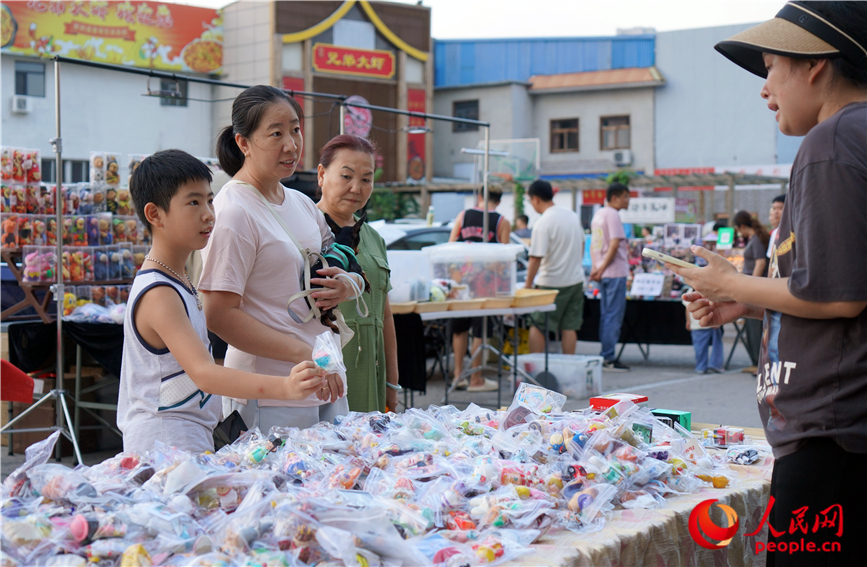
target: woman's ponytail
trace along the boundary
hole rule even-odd
[[[233,176],[243,167],[245,158],[235,139],[233,126],[229,125],[222,130],[218,137],[216,147],[216,153],[222,168],[228,175]]]

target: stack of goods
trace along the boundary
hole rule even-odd
[[[148,247],[148,235],[135,213],[128,189],[120,187],[116,154],[94,153],[91,159],[91,183],[63,184],[61,197],[63,221],[58,228],[56,213],[56,185],[39,184],[39,152],[3,147],[3,159],[2,246],[22,250],[24,282],[55,282],[58,269],[62,269],[65,280],[71,282],[126,280],[132,279],[140,266]],[[56,248],[59,237],[65,249],[61,262],[57,263]],[[144,158],[140,155],[130,155],[130,170]],[[28,168],[16,165],[7,168],[7,161],[12,164],[29,164]],[[25,182],[20,183],[23,174]]]
[[[106,286],[89,285],[85,286],[68,286],[64,287],[63,308],[63,319],[76,322],[123,324],[124,316],[131,286],[127,285],[112,285]]]
[[[696,438],[678,425],[667,427],[645,409],[625,399],[602,411],[562,412],[565,396],[524,383],[507,411],[490,411],[472,405],[462,412],[451,406],[408,410],[405,414],[351,413],[334,424],[321,423],[308,429],[273,428],[267,436],[254,429],[213,454],[194,455],[159,444],[148,455],[121,454],[95,466],[72,469],[50,462],[52,439],[28,449],[28,462],[5,479],[2,489],[2,565],[66,565],[105,564],[142,565],[368,565],[491,564],[512,562],[546,532],[566,529],[578,532],[600,529],[613,509],[662,507],[666,498],[715,486],[730,486],[735,479],[721,458],[709,456]]]

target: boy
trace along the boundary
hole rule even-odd
[[[185,273],[184,266],[190,253],[206,246],[214,221],[210,171],[201,161],[180,150],[164,150],[143,160],[130,180],[130,190],[136,211],[153,238],[153,244],[133,284],[129,297],[124,324],[124,345],[118,405],[118,425],[123,433],[124,452],[144,453],[151,450],[156,440],[192,452],[214,451],[212,434],[221,416],[221,395],[239,398],[303,399],[325,385],[325,371],[309,361],[296,365],[288,377],[264,376],[216,365],[211,356],[206,324],[198,292]]]

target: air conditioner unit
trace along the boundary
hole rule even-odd
[[[618,150],[614,152],[613,157],[614,161],[617,166],[624,166],[631,165],[633,161],[633,158],[631,150]]]
[[[17,95],[13,95],[12,100],[12,112],[16,114],[27,114],[31,112],[32,108],[31,103],[31,99],[26,96]]]

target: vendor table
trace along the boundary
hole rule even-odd
[[[545,313],[545,326],[547,331],[548,323],[548,313],[556,310],[556,305],[552,303],[547,305],[528,307],[512,307],[508,308],[430,312],[420,314],[421,320],[426,321],[463,318],[484,317],[520,316],[535,313]],[[487,344],[487,327],[483,325],[483,338],[482,347],[472,354],[470,365],[465,371],[465,375],[468,376],[479,369],[472,369],[472,361],[477,356],[483,356],[484,350],[489,350],[497,355],[500,361],[509,362],[507,356]],[[527,379],[533,382],[533,378],[520,369],[517,362],[518,340],[518,333],[514,332],[514,360],[512,364],[513,389],[517,387],[518,373],[522,374]],[[497,407],[502,405],[502,388],[501,379],[502,364],[497,363],[497,375],[498,388]],[[454,386],[447,388],[444,400],[448,404],[448,395]],[[545,371],[547,371],[547,332],[546,333],[546,349]],[[451,341],[446,340],[446,356]]]
[[[617,567],[626,566],[633,567],[729,565],[733,567],[756,567],[765,565],[765,553],[756,554],[756,542],[765,542],[767,538],[767,523],[755,536],[745,537],[759,526],[768,503],[774,458],[769,455],[751,466],[729,465],[737,480],[735,486],[726,489],[702,488],[699,492],[666,499],[666,507],[654,509],[622,509],[615,511],[599,532],[580,534],[561,531],[545,536],[532,546],[532,552],[520,557],[514,564],[529,566],[553,565],[560,566]],[[714,499],[732,507],[738,515],[740,526],[730,544],[720,550],[711,550],[698,546],[690,536],[688,524],[690,514],[697,504],[707,499]],[[764,438],[761,430],[752,430],[752,436]],[[694,423],[694,434],[702,427],[711,425]]]
[[[686,328],[685,308],[679,300],[669,300],[663,299],[649,300],[629,299],[626,304],[626,310],[620,336],[621,346],[616,359],[619,359],[626,345],[630,343],[637,345],[645,359],[649,357],[651,344],[666,345],[692,345],[691,333]],[[578,341],[599,342],[600,299],[586,298],[584,304],[584,319],[582,327],[578,334]]]

